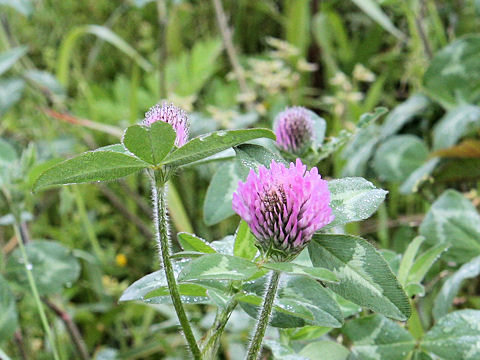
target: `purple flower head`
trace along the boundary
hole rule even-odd
[[[309,171],[299,158],[294,165],[292,162],[288,168],[283,164],[272,161],[269,170],[262,165],[259,169],[258,174],[251,170],[245,182],[240,182],[236,191],[233,195],[233,208],[248,224],[257,241],[257,245],[264,255],[278,261],[287,261],[293,259],[310,241],[315,231],[330,223],[334,218],[330,204],[330,194],[327,183],[318,173],[317,168],[313,168]]]
[[[296,154],[301,155],[312,142],[314,138],[313,123],[310,113],[305,107],[291,107],[278,114],[275,120],[275,132],[277,139],[277,144],[282,150]]]
[[[175,131],[176,135],[175,145],[179,147],[183,146],[187,142],[189,129],[189,122],[188,118],[187,113],[183,110],[170,103],[165,102],[161,105],[157,104],[149,109],[149,111],[145,115],[144,125],[150,125],[158,121],[162,121],[167,123],[171,125]]]

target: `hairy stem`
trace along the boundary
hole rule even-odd
[[[205,342],[202,348],[202,354],[205,360],[213,360],[217,358],[216,354],[220,345],[220,341],[225,327],[233,311],[239,302],[234,298],[233,298],[226,304],[225,308],[218,310],[215,319],[214,323],[210,329],[206,337]]]
[[[248,360],[256,360],[259,358],[262,346],[262,343],[270,317],[272,311],[274,300],[275,299],[281,273],[277,271],[273,271],[270,278],[264,298],[263,305],[258,317],[258,321],[256,327],[254,335],[250,344],[246,358]]]
[[[173,268],[170,258],[170,250],[168,226],[166,202],[166,182],[162,175],[157,179],[153,170],[150,174],[152,182],[152,193],[153,209],[156,237],[157,242],[159,249],[159,253],[166,277],[170,295],[181,326],[189,347],[194,359],[201,359],[201,353],[197,343],[181,301],[180,295]]]

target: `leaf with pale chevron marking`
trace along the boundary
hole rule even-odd
[[[408,298],[386,262],[381,255],[371,244],[359,237],[344,235],[315,234],[309,246],[310,257],[314,266],[324,267],[334,272],[340,283],[326,283],[328,287],[346,299],[384,315],[404,322],[412,314]]]

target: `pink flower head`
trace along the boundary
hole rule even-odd
[[[185,111],[178,107],[170,103],[164,102],[162,105],[158,104],[149,109],[149,111],[145,115],[144,125],[150,125],[158,121],[162,121],[167,123],[171,125],[176,132],[176,136],[175,145],[179,147],[183,146],[187,142],[189,129],[189,122],[188,117]]]
[[[315,232],[332,221],[334,217],[330,205],[330,194],[327,183],[318,173],[317,168],[313,168],[309,171],[299,158],[294,165],[292,162],[288,168],[283,164],[272,161],[269,170],[262,165],[259,169],[258,174],[251,170],[245,182],[240,182],[236,191],[233,195],[233,208],[248,224],[258,242],[258,246],[265,255],[279,261],[284,261],[292,259],[307,245]]]
[[[300,155],[305,151],[308,146],[312,143],[314,135],[313,128],[313,121],[309,112],[305,107],[290,107],[277,115],[275,122],[275,132],[277,139],[277,145],[285,151]]]

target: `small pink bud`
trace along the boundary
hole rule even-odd
[[[167,123],[171,125],[176,132],[176,136],[175,145],[179,147],[183,146],[187,142],[188,138],[189,126],[189,120],[186,112],[180,108],[170,103],[164,102],[162,105],[158,104],[149,109],[149,111],[145,115],[144,125],[150,125],[158,121],[162,121]]]
[[[291,107],[278,114],[275,120],[275,132],[277,139],[277,145],[283,150],[300,156],[311,144],[314,138],[313,123],[310,112],[305,107]]]

